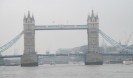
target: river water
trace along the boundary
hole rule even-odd
[[[86,66],[82,64],[58,64],[54,65],[41,65],[37,67],[28,67],[12,66],[1,66],[0,69],[0,78],[133,78],[133,65],[114,64],[95,65],[89,66],[91,65],[87,66]]]

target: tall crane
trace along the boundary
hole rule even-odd
[[[127,47],[128,45],[128,44],[130,41],[132,37],[133,33],[133,32],[131,32],[125,44]]]

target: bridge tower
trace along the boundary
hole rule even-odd
[[[35,28],[35,22],[33,14],[31,18],[30,13],[29,11],[27,17],[25,15],[23,20],[24,32],[24,52],[21,58],[21,66],[38,66],[38,57],[35,51],[35,31],[34,26]]]
[[[87,23],[88,27],[87,31],[88,37],[88,52],[86,52],[85,61],[85,65],[102,65],[103,63],[103,58],[101,53],[100,55],[98,48],[99,50],[99,20],[98,15],[94,15],[93,9],[91,15],[88,15]]]

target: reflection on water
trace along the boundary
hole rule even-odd
[[[12,66],[1,66],[0,69],[0,78],[133,78],[133,65],[114,64],[95,65],[90,66],[86,66],[82,64],[68,64],[70,65],[66,64],[67,65],[62,64],[62,65],[57,64],[55,65],[41,65],[38,67],[28,67]]]

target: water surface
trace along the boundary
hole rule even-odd
[[[12,66],[1,66],[0,69],[0,78],[133,78],[133,65],[114,64],[113,64],[96,65],[86,66],[82,64],[63,64],[61,65],[57,64],[55,65],[41,65],[37,67],[28,67]]]

